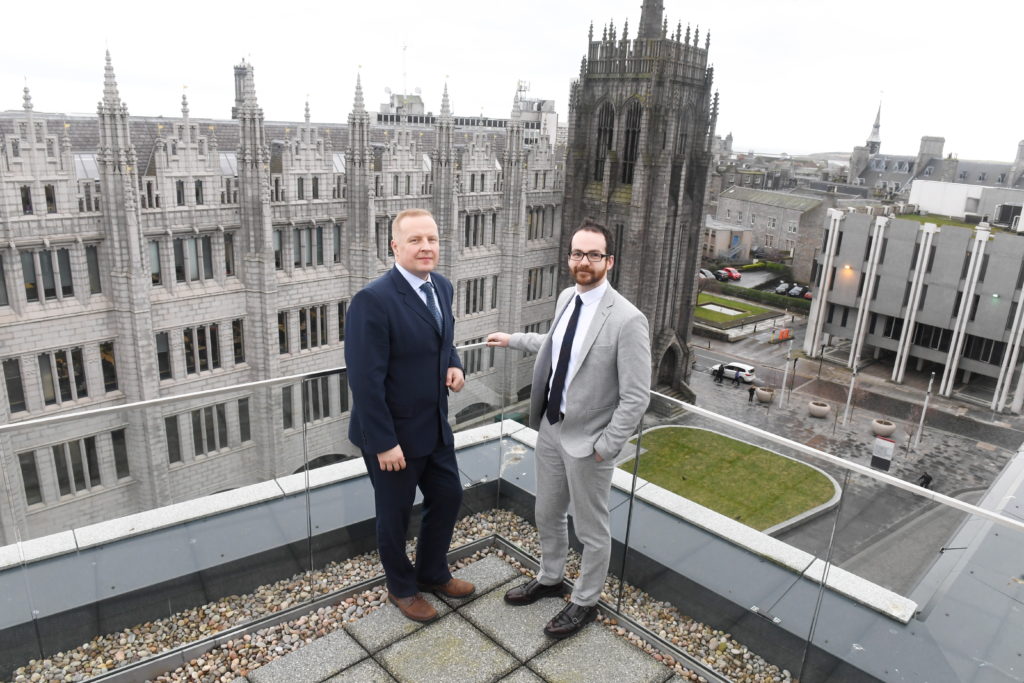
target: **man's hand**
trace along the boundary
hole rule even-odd
[[[406,463],[403,451],[399,444],[390,449],[377,455],[380,468],[383,471],[398,471],[406,468]]]
[[[600,453],[595,450],[593,455],[597,463],[598,462],[603,462],[604,458],[602,457]]]
[[[493,347],[506,347],[508,346],[511,335],[501,332],[495,332],[488,335],[486,342],[487,345]]]
[[[463,371],[457,367],[451,367],[447,369],[446,386],[453,391],[458,392],[462,389],[465,383]]]

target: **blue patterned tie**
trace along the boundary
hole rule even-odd
[[[546,410],[546,415],[550,424],[555,424],[559,420],[561,411],[560,407],[566,380],[573,342],[583,301],[577,294],[575,298],[575,306],[567,325],[560,349],[559,357],[553,377]]]
[[[435,301],[432,283],[428,281],[423,283],[419,288],[425,293],[427,307],[432,315],[438,328],[439,332],[443,331],[442,317]]]

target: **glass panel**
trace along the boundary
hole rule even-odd
[[[187,238],[185,242],[189,280],[196,281],[200,280],[199,262],[197,238]]]
[[[0,306],[5,306],[9,305],[9,299],[5,275],[5,271],[3,263],[4,255],[0,252]]]
[[[294,267],[298,268],[302,266],[302,248],[301,239],[302,229],[293,229],[293,263]]]
[[[65,448],[64,444],[53,445],[51,450],[58,481],[59,491],[61,496],[70,495],[72,491],[65,452]]]
[[[243,319],[237,319],[232,321],[232,337],[234,357],[235,364],[237,364],[245,362],[244,329],[244,323]]]
[[[202,410],[198,409],[191,411],[191,419],[194,453],[195,457],[205,453],[202,429]]]
[[[323,228],[319,226],[316,229],[316,259],[317,265],[324,265],[324,241]]]
[[[204,424],[206,436],[206,453],[212,453],[218,450],[216,441],[217,435],[214,422],[214,410],[212,406],[207,406],[204,410]]]
[[[249,399],[245,398],[238,400],[239,428],[239,440],[243,443],[251,440],[251,433],[249,411]]]
[[[43,502],[34,451],[19,454],[19,462],[21,470],[23,487],[27,506]]]
[[[198,326],[195,330],[197,347],[199,359],[199,370],[204,371],[209,370],[209,365],[207,341],[207,331],[205,326]]]
[[[75,488],[78,491],[86,489],[83,463],[82,458],[81,445],[78,440],[73,440],[67,444],[69,451]]]
[[[206,279],[213,279],[213,262],[211,237],[207,235],[202,237],[203,277]]]
[[[102,289],[98,259],[98,246],[87,246],[85,250],[90,287],[90,294],[98,294],[102,292]],[[71,282],[69,278],[66,282]]]
[[[224,233],[225,259],[225,275],[234,277],[235,273],[234,238],[233,233]]]
[[[118,387],[118,383],[116,367],[116,360],[114,350],[114,342],[103,342],[99,345],[100,357],[104,380],[104,388],[105,392],[117,391]]]
[[[72,400],[71,384],[69,377],[69,370],[66,352],[60,349],[53,354],[57,377],[60,390],[60,400],[64,402]]]
[[[164,420],[169,462],[173,463],[182,461],[178,427],[178,416],[168,416]]]
[[[174,240],[173,245],[176,282],[185,282],[186,280],[185,260],[183,240],[179,238]]]
[[[158,366],[160,379],[168,379],[172,378],[172,369],[169,348],[169,336],[167,332],[161,332],[156,334],[156,343],[158,359]]]
[[[281,388],[282,405],[283,427],[285,429],[291,429],[294,425],[293,421],[292,406],[292,386],[286,386]]]
[[[228,428],[226,414],[226,404],[220,403],[215,405],[217,422],[217,431],[219,446],[221,448],[225,448],[229,445],[228,436]]]
[[[89,486],[91,488],[100,485],[101,481],[100,472],[97,455],[95,437],[88,437],[83,440],[85,452],[86,465],[88,470]]]
[[[116,475],[118,479],[123,479],[130,476],[130,472],[126,442],[125,429],[121,429],[111,432],[112,446],[114,457]]]
[[[220,368],[221,366],[219,343],[219,325],[215,323],[209,326],[209,341],[211,362],[212,368]]]

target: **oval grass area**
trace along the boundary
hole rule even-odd
[[[644,433],[641,446],[645,451],[640,457],[638,476],[723,515],[759,530],[767,529],[830,500],[835,490],[832,481],[819,471],[802,463],[755,446],[702,429],[683,427],[661,427]],[[633,461],[626,461],[619,467],[632,474]]]

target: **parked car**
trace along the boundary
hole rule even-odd
[[[737,281],[741,279],[741,274],[736,268],[730,267],[725,267],[721,269],[727,274],[729,279]]]
[[[795,285],[789,290],[788,295],[792,297],[801,297],[811,289],[807,286],[799,285]]]
[[[714,277],[719,281],[726,282],[730,280],[729,274],[724,270],[716,270],[714,273]]]
[[[724,380],[732,380],[737,370],[740,371],[740,379],[749,384],[754,382],[755,378],[755,367],[747,364],[736,362],[730,362],[725,365],[724,372]],[[710,366],[709,370],[712,375],[716,373],[721,363]]]
[[[792,288],[793,284],[782,281],[774,290],[774,294],[785,295]]]
[[[714,273],[708,269],[703,268],[699,270],[699,276],[703,278],[714,279],[715,277]]]

